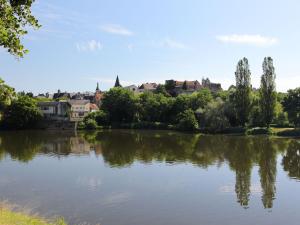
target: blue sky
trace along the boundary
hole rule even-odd
[[[74,0],[70,1],[52,0],[35,1],[33,13],[40,21],[42,28],[36,31],[30,31],[23,41],[30,52],[25,58],[18,60],[1,49],[0,54],[0,76],[9,84],[15,87],[19,91],[23,90],[37,93],[49,91],[53,92],[58,89],[69,91],[93,91],[98,80],[101,90],[106,90],[112,86],[118,73],[122,85],[139,84],[143,82],[162,82],[166,79],[193,80],[208,77],[213,81],[222,83],[224,89],[234,82],[234,72],[238,60],[244,56],[249,59],[253,86],[258,87],[262,70],[262,61],[265,56],[273,56],[277,77],[277,90],[282,91],[300,86],[300,71],[299,67],[300,51],[299,41],[300,37],[300,1],[296,0],[249,0],[245,1],[241,0],[130,0]]]

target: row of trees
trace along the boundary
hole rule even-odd
[[[198,123],[196,118],[195,111],[200,108],[204,108],[207,103],[211,101],[213,97],[209,90],[205,89],[191,95],[180,95],[176,98],[170,97],[167,94],[147,92],[136,96],[133,92],[119,87],[116,88],[113,88],[106,93],[102,102],[101,111],[90,114],[85,120],[90,124],[92,119],[97,121],[99,125],[113,125],[124,124],[141,123],[148,124],[153,123],[176,124],[183,128],[194,129],[198,128]]]
[[[244,58],[238,62],[237,68],[235,73],[236,81],[236,90],[235,94],[234,99],[235,106],[238,119],[239,125],[245,126],[246,123],[249,122],[251,112],[253,105],[254,100],[252,92],[251,77],[251,73],[249,67],[248,58]],[[276,76],[272,57],[265,57],[263,63],[263,73],[261,77],[261,83],[259,91],[258,106],[258,111],[261,117],[261,125],[270,126],[270,125],[274,118],[277,99],[276,96],[276,89],[275,80]]]
[[[144,127],[150,124],[166,127],[174,127],[183,130],[191,130],[200,129],[212,132],[219,132],[232,127],[269,127],[272,123],[278,126],[300,126],[300,89],[291,90],[287,93],[277,93],[276,90],[275,80],[276,76],[272,57],[266,57],[262,63],[263,72],[261,78],[261,84],[259,90],[253,89],[251,83],[251,73],[248,61],[245,57],[238,62],[235,74],[236,81],[236,85],[231,87],[226,91],[212,92],[207,89],[202,89],[190,95],[184,94],[173,97],[168,88],[160,84],[155,92],[147,92],[140,94],[136,94],[119,86],[111,89],[105,93],[100,112],[92,113],[84,120],[90,129],[100,125],[140,124],[136,127]]]

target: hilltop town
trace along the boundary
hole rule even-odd
[[[276,92],[276,76],[272,57],[265,57],[263,61],[263,72],[259,89],[253,88],[251,81],[251,73],[249,66],[248,59],[244,57],[238,61],[235,74],[235,85],[231,85],[227,90],[223,90],[221,84],[212,82],[208,78],[204,78],[200,81],[196,80],[167,80],[162,84],[151,82],[134,85],[123,86],[118,76],[113,87],[107,91],[100,90],[98,82],[94,92],[77,92],[73,93],[58,91],[52,94],[48,93],[35,96],[31,93],[15,93],[14,89],[1,81],[2,88],[4,93],[2,120],[1,128],[10,129],[36,128],[41,129],[86,129],[120,128],[141,129],[162,129],[205,132],[211,133],[234,132],[256,132],[255,127],[262,127],[262,132],[267,134],[271,133],[270,126],[287,128],[300,126],[298,103],[299,103],[299,88],[292,89],[285,93]]]
[[[53,121],[67,121],[76,122],[81,121],[91,112],[97,111],[101,108],[101,104],[105,91],[101,91],[98,82],[95,91],[96,92],[77,92],[73,93],[67,92],[63,92],[59,90],[55,93],[51,94],[50,93],[40,94],[34,97],[39,100],[38,102],[38,106],[44,118]],[[119,87],[137,94],[148,92],[154,92],[162,87],[166,88],[173,97],[182,94],[191,94],[202,89],[207,89],[213,92],[221,91],[222,89],[221,84],[211,82],[209,78],[203,78],[201,84],[198,80],[190,81],[166,80],[165,84],[151,83],[143,83],[138,86],[136,85],[122,86],[118,76],[117,77],[114,87]],[[56,124],[55,126],[60,126]]]

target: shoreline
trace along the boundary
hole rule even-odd
[[[76,130],[74,129],[26,129],[22,130],[18,129],[11,129],[7,130],[1,129],[0,132],[10,132],[35,131],[60,132],[64,132],[62,133],[68,132],[72,133],[83,132],[101,131],[116,130],[121,130],[144,131],[169,131],[176,132],[184,134],[191,134],[210,135],[215,136],[213,135],[244,136],[262,136],[279,137],[296,138],[300,138],[300,128],[278,128],[274,127],[268,128],[261,127],[251,128],[242,128],[240,127],[224,129],[223,131],[215,132],[211,132],[202,130],[186,131],[173,128],[159,127],[141,127],[137,128],[137,127],[124,126],[106,126],[98,127],[95,129],[88,129],[80,128]]]

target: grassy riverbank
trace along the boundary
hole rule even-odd
[[[0,225],[66,225],[66,224],[63,219],[59,219],[54,222],[48,222],[44,219],[34,216],[27,215],[23,213],[17,212],[13,212],[10,210],[6,208],[0,208]]]

